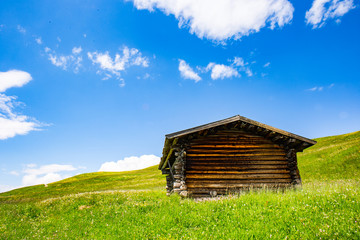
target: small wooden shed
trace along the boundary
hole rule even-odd
[[[297,164],[296,152],[301,152],[306,148],[316,144],[316,141],[278,129],[238,115],[233,117],[181,131],[166,135],[164,147],[159,169],[166,175],[167,185],[167,194],[178,193],[182,196],[200,197],[221,195],[250,188],[267,187],[288,187],[302,184]]]

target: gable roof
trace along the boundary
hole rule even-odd
[[[305,142],[309,143],[313,145],[317,143],[316,141],[297,135],[268,125],[255,121],[239,115],[237,115],[232,117],[221,120],[206,124],[195,127],[180,131],[165,135],[167,139],[171,139],[184,136],[189,134],[219,126],[234,122],[239,121],[253,125],[262,128],[267,129],[280,134],[286,136]]]
[[[291,147],[296,147],[296,151],[300,151],[317,143],[316,141],[282,130],[247,118],[239,115],[237,115],[232,117],[199,126],[180,131],[165,135],[166,137],[163,151],[163,155],[161,161],[159,165],[159,169],[164,169],[167,163],[172,156],[177,143],[179,139],[185,138],[189,135],[215,128],[225,125],[229,124],[238,123],[238,128],[247,131],[252,131],[249,129],[255,129],[258,135],[270,137],[280,144],[288,144],[293,146]]]

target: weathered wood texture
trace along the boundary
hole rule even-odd
[[[224,130],[202,138],[194,139],[190,141],[186,150],[185,176],[188,193],[193,196],[204,196],[212,194],[224,194],[243,189],[263,187],[285,187],[295,183],[297,178],[294,160],[293,159],[294,155],[265,137],[239,130]],[[289,164],[289,158],[293,160]]]

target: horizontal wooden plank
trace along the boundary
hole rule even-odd
[[[267,155],[284,155],[285,157],[285,151],[281,149],[271,148],[266,149],[262,148],[255,148],[249,149],[251,148],[241,149],[217,149],[214,148],[210,149],[189,149],[186,153],[190,156],[193,154],[214,154],[216,153],[225,155],[229,155],[236,154],[235,156],[237,156],[240,154],[248,154]]]
[[[232,170],[236,171],[237,170],[264,169],[288,169],[288,165],[286,164],[279,165],[281,164],[277,165],[252,165],[240,166],[236,165],[232,166],[222,166],[224,165],[219,166],[199,165],[190,165],[187,167],[187,171],[194,170],[205,170],[203,171],[210,170]]]
[[[257,156],[285,156],[285,153],[281,152],[259,152],[255,153],[187,153],[187,156],[190,157],[210,157],[214,156],[225,157],[238,157]]]
[[[289,170],[279,169],[269,169],[271,170],[265,169],[267,170],[259,169],[247,169],[235,171],[233,169],[231,170],[196,170],[186,171],[186,175],[197,174],[217,174],[221,175],[236,174],[289,174],[290,172]]]
[[[273,179],[271,178],[278,179],[285,179],[290,178],[290,174],[245,174],[240,173],[236,174],[188,174],[186,175],[186,179],[250,179]]]
[[[271,140],[263,138],[251,138],[233,137],[228,136],[226,137],[222,137],[210,138],[212,137],[200,139],[195,139],[191,140],[190,145],[198,145],[204,143],[204,144],[211,143],[219,142],[220,143],[232,143],[236,144],[245,143],[250,143],[254,144],[259,143],[263,143],[274,144]]]
[[[190,150],[197,149],[269,149],[267,148],[283,149],[279,146],[274,144],[258,143],[260,144],[255,143],[251,144],[252,143],[244,143],[246,142],[239,144],[230,144],[227,142],[226,142],[222,144],[204,144],[194,145],[189,148],[188,151]]]
[[[246,134],[229,133],[227,134],[226,134],[217,133],[213,134],[205,136],[199,136],[192,140],[196,140],[213,139],[219,138],[226,139],[228,138],[233,139],[245,139],[243,140],[250,139],[267,139],[262,136],[261,136]]]
[[[259,165],[287,165],[289,161],[283,160],[244,160],[232,161],[220,160],[218,161],[206,161],[187,163],[186,166],[187,167],[191,165],[192,166],[202,166],[206,165],[211,166],[220,166],[218,167],[225,166],[240,166]]]
[[[225,137],[234,137],[251,138],[264,138],[263,136],[251,134],[252,133],[240,132],[219,132],[218,130],[218,132],[204,136],[200,136],[198,139],[204,138],[208,138]]]
[[[263,183],[265,184],[270,183],[290,183],[292,179],[288,179],[280,178],[278,179],[225,179],[227,180],[221,179],[187,179],[186,182],[187,187],[190,184],[224,184],[244,184]]]

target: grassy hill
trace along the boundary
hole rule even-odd
[[[298,163],[301,176],[304,182],[318,180],[326,181],[324,180],[349,179],[360,179],[360,131],[352,133],[315,139],[318,143],[312,147],[308,148],[302,153],[298,153]]]
[[[148,168],[134,171],[118,172],[98,172],[82,174],[49,184],[48,183],[46,188],[44,184],[21,188],[0,194],[0,202],[25,202],[41,200],[72,194],[75,194],[87,192],[94,192],[116,190],[147,190],[164,189],[165,179],[157,168],[157,166],[153,166]]]
[[[98,172],[82,174],[50,184],[46,187],[43,185],[39,185],[17,189],[4,193],[0,193],[0,202],[10,201],[30,201],[56,197],[71,194],[87,192],[115,190],[141,190],[164,189],[165,185],[165,179],[157,168],[157,166],[153,166],[145,169],[133,171],[121,172]],[[360,179],[360,131],[352,133],[315,139],[318,143],[312,147],[307,149],[302,153],[298,153],[298,164],[303,182],[324,181],[342,179]]]
[[[360,132],[316,139],[319,143],[298,155],[300,172],[304,183],[302,189],[294,190],[249,192],[245,194],[231,196],[215,201],[196,201],[192,199],[182,199],[176,195],[165,197],[165,180],[156,166],[141,170],[117,173],[95,173],[83,174],[44,186],[40,185],[18,189],[0,194],[0,239],[26,239],[30,238],[41,239],[81,239],[85,238],[98,239],[210,239],[266,239],[270,238],[281,239],[331,239],[360,239],[360,183],[359,179],[360,159]]]

